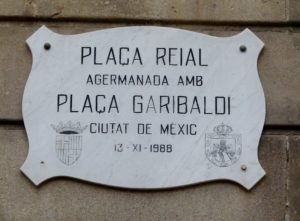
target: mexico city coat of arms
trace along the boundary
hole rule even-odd
[[[210,162],[219,167],[227,167],[237,162],[242,153],[242,138],[241,134],[232,134],[233,129],[229,126],[222,123],[222,124],[214,127],[214,133],[210,133],[206,134],[205,139],[205,151],[206,155]]]

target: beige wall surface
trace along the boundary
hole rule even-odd
[[[0,0],[0,174],[0,221],[21,220],[170,220],[191,220],[270,221],[296,221],[300,220],[300,41],[300,1],[296,0],[157,0],[148,1],[128,0],[55,0],[51,1],[41,0]],[[113,188],[65,178],[59,178],[48,181],[39,187],[35,187],[19,170],[26,157],[28,150],[28,142],[22,120],[21,105],[23,90],[30,71],[32,59],[25,40],[42,25],[62,34],[73,34],[115,27],[138,25],[153,25],[180,28],[217,36],[231,36],[248,27],[266,44],[259,58],[258,68],[266,98],[267,112],[265,126],[259,147],[259,159],[267,174],[250,192],[233,183],[220,181],[161,191],[136,191]]]

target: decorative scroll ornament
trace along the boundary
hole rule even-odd
[[[240,184],[249,190],[266,174],[258,162],[258,146],[265,118],[265,98],[257,71],[257,58],[264,44],[248,29],[232,37],[215,37],[184,30],[160,27],[127,27],[110,29],[75,35],[61,35],[53,32],[43,26],[27,40],[33,59],[32,69],[24,91],[22,111],[29,142],[28,156],[20,170],[36,185],[54,177],[70,177],[100,184],[125,188],[148,189],[170,188],[216,180],[230,180]]]

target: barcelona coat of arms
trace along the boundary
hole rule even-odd
[[[75,123],[69,122],[65,124],[64,125],[61,121],[57,126],[53,125],[51,125],[53,129],[57,132],[55,146],[56,154],[59,160],[66,165],[71,165],[75,163],[79,158],[81,154],[82,150],[82,135],[81,137],[82,132],[86,129],[86,126],[82,127],[78,121],[75,125]]]

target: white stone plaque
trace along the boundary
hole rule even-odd
[[[36,185],[53,177],[70,177],[100,184],[124,188],[151,189],[169,188],[216,180],[230,180],[238,183],[248,189],[252,188],[265,174],[258,161],[258,146],[265,118],[265,100],[257,69],[257,58],[264,44],[248,29],[232,37],[215,37],[179,29],[160,27],[122,27],[74,35],[61,35],[53,32],[43,26],[26,41],[32,52],[33,61],[32,68],[24,91],[22,111],[29,142],[29,150],[27,158],[20,170]]]

